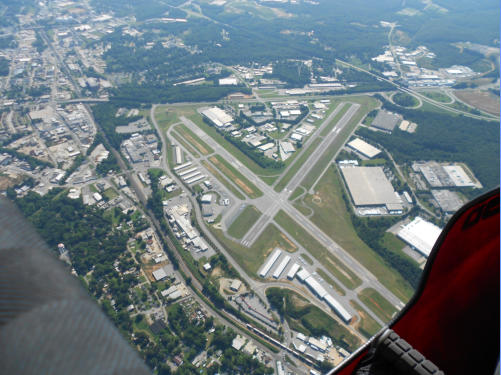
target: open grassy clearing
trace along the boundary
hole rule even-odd
[[[289,252],[295,252],[297,248],[292,241],[273,224],[269,224],[251,247],[247,248],[239,243],[227,238],[222,231],[211,226],[209,228],[219,241],[231,255],[244,269],[246,273],[257,278],[257,271],[263,264],[267,256],[277,247]]]
[[[354,300],[350,300],[350,304],[353,306],[360,316],[361,320],[357,323],[357,327],[358,331],[369,339],[377,333],[383,327],[375,320]]]
[[[203,155],[207,155],[211,154],[215,151],[209,146],[194,133],[188,128],[184,124],[180,124],[175,127],[177,132],[181,135],[194,147]]]
[[[341,288],[339,284],[332,279],[328,274],[321,269],[317,268],[316,271],[322,278],[336,290],[336,292],[342,296],[343,296],[346,294],[343,289],[344,288]]]
[[[160,127],[165,131],[173,124],[177,122],[179,122],[177,111],[170,110],[163,106],[158,106],[155,110],[154,115],[157,122]]]
[[[233,182],[245,193],[251,198],[257,198],[262,196],[263,194],[258,188],[241,173],[224,159],[220,155],[216,154],[216,155],[209,158],[209,159],[215,166],[218,169]]]
[[[431,99],[441,103],[450,103],[452,100],[449,96],[439,91],[424,91],[419,93]]]
[[[200,114],[195,111],[190,115],[185,117],[189,118],[192,121],[201,129],[210,136],[217,142],[225,149],[258,176],[271,176],[279,174],[283,169],[267,169],[261,167],[248,157],[244,154],[236,147],[232,144],[227,141],[222,135],[218,133],[214,127],[210,126],[204,122]]]
[[[112,188],[108,188],[101,194],[105,197],[109,200],[110,200],[118,196],[118,193]]]
[[[278,192],[282,191],[289,182],[314,151],[316,150],[322,139],[317,137],[311,143],[308,147],[301,152],[297,160],[282,178],[274,188],[274,190]]]
[[[361,291],[358,295],[359,299],[377,315],[381,320],[385,322],[389,322],[393,316],[398,310],[387,300],[378,292],[372,288],[366,288]]]
[[[398,297],[405,302],[410,299],[414,292],[411,286],[402,277],[399,273],[387,266],[383,259],[365,244],[358,236],[352,224],[350,216],[342,197],[343,187],[340,176],[333,164],[326,172],[315,187],[316,195],[308,195],[303,198],[303,202],[314,210],[314,215],[309,219],[313,222],[325,233],[336,241],[340,246],[354,257],[372,273],[390,290]]]
[[[256,207],[252,206],[246,206],[245,208],[238,216],[233,222],[228,229],[228,234],[237,239],[241,239],[256,222],[262,214]]]
[[[185,140],[182,136],[175,131],[170,133],[172,134],[171,135],[195,158],[199,158],[200,156],[194,148],[189,144]]]
[[[269,300],[271,298],[276,303],[283,304],[282,310],[284,316],[291,328],[299,331],[309,336],[320,336],[325,334],[332,338],[336,345],[339,345],[352,351],[359,347],[361,343],[359,338],[355,336],[346,328],[325,312],[318,307],[310,303],[302,296],[291,290],[273,287],[266,290],[266,294]]]
[[[322,156],[306,176],[301,183],[302,186],[309,190],[337,153],[358,125],[363,117],[377,106],[377,102],[373,99],[368,97],[362,97],[360,101],[361,106],[346,125],[337,136],[333,144],[325,150]]]
[[[406,246],[406,244],[392,233],[386,232],[384,235],[383,239],[383,243],[386,248],[393,252],[398,253],[403,253],[402,249]]]
[[[339,280],[349,289],[353,289],[362,284],[362,281],[355,274],[330,252],[288,215],[284,211],[280,211],[274,218],[277,223],[298,242]]]
[[[218,172],[215,167],[214,167],[209,163],[206,161],[202,161],[202,163],[207,170],[222,184],[234,195],[239,199],[241,200],[245,200],[246,198],[243,194]]]

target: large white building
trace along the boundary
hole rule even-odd
[[[202,115],[206,117],[210,121],[217,127],[222,128],[230,126],[233,121],[233,117],[228,114],[223,110],[217,107],[212,107],[201,111]]]
[[[425,256],[428,257],[432,249],[442,230],[441,228],[431,223],[426,221],[420,217],[416,217],[413,221],[406,225],[399,231],[398,236],[399,237],[418,251]]]
[[[355,138],[354,140],[350,141],[347,145],[354,150],[360,153],[368,158],[372,158],[379,154],[381,151],[375,147],[371,145],[359,138]]]
[[[389,213],[401,213],[403,209],[402,203],[399,197],[395,192],[390,182],[381,167],[342,167],[341,171],[346,183],[355,206],[358,207],[385,207]]]

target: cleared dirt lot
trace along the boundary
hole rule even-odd
[[[488,92],[481,91],[475,90],[465,90],[463,91],[455,91],[454,94],[456,97],[468,104],[486,112],[495,115],[500,115],[500,98],[495,95]]]

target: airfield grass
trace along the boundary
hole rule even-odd
[[[377,333],[383,327],[375,320],[354,300],[350,300],[350,304],[353,306],[360,316],[360,320],[357,324],[358,331],[369,339]]]
[[[308,264],[313,265],[314,262],[313,261],[310,256],[305,253],[302,253],[301,256]]]
[[[344,295],[346,294],[343,288],[335,281],[325,272],[322,269],[318,268],[317,267],[316,271],[322,278],[336,290],[336,292],[342,296],[346,296]]]
[[[343,186],[339,175],[334,165],[332,165],[321,178],[315,188],[316,195],[308,195],[303,198],[303,202],[314,210],[314,214],[310,218],[321,230],[333,239],[372,273],[391,291],[404,302],[408,301],[414,293],[413,289],[402,277],[399,273],[388,266],[383,259],[362,241],[358,236],[351,221],[350,215],[342,198]]]
[[[208,162],[204,160],[204,161],[201,162],[208,171],[236,197],[241,200],[245,200],[246,198],[237,188],[217,171],[215,167],[214,167]]]
[[[217,154],[209,158],[212,164],[218,169],[227,177],[233,182],[246,194],[252,199],[257,198],[263,196],[263,193],[250,181],[240,172],[229,163],[222,157]]]
[[[362,281],[357,276],[317,240],[312,236],[285,212],[281,210],[275,217],[274,220],[315,258],[322,264],[340,281],[349,289],[353,289],[362,284]]]
[[[269,224],[250,248],[245,247],[245,246],[226,237],[222,231],[211,226],[209,228],[212,233],[236,261],[240,264],[247,274],[257,277],[257,272],[264,262],[267,256],[277,247],[288,252],[296,252],[297,248],[292,241],[273,224]]]
[[[300,187],[296,188],[289,198],[290,201],[294,201],[297,198],[302,194],[306,192],[306,191],[303,187],[299,186]]]
[[[194,147],[203,155],[209,155],[215,151],[201,139],[193,132],[183,124],[178,124],[175,128],[178,133],[188,142]]]
[[[361,291],[358,295],[359,299],[368,307],[384,322],[389,322],[393,316],[398,310],[387,300],[378,292],[372,288],[366,288]]]
[[[187,142],[186,141],[180,134],[175,131],[173,132],[171,132],[171,134],[186,150],[196,158],[199,158],[200,156],[196,150]]]
[[[262,214],[255,206],[250,205],[245,207],[244,209],[233,222],[228,229],[228,234],[235,238],[241,239],[255,223],[259,219]]]

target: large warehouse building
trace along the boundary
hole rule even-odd
[[[416,217],[413,221],[406,225],[399,231],[398,236],[399,237],[418,251],[425,256],[428,257],[432,249],[442,230],[438,226],[426,221],[420,217]]]
[[[376,116],[372,122],[371,126],[383,131],[390,133],[394,130],[395,126],[399,123],[401,119],[400,115],[382,110],[379,110]]]
[[[382,167],[359,167],[348,166],[341,167],[341,171],[348,188],[354,204],[357,207],[384,207],[391,214],[397,214],[402,213],[403,209],[401,200],[394,190],[392,185],[385,175]]]
[[[202,111],[201,114],[205,117],[211,122],[218,128],[230,126],[233,121],[233,117],[228,114],[223,110],[217,107],[212,107]]]
[[[374,157],[380,153],[381,151],[375,147],[366,142],[359,138],[356,138],[348,143],[347,145],[352,149],[360,153],[370,159]]]

